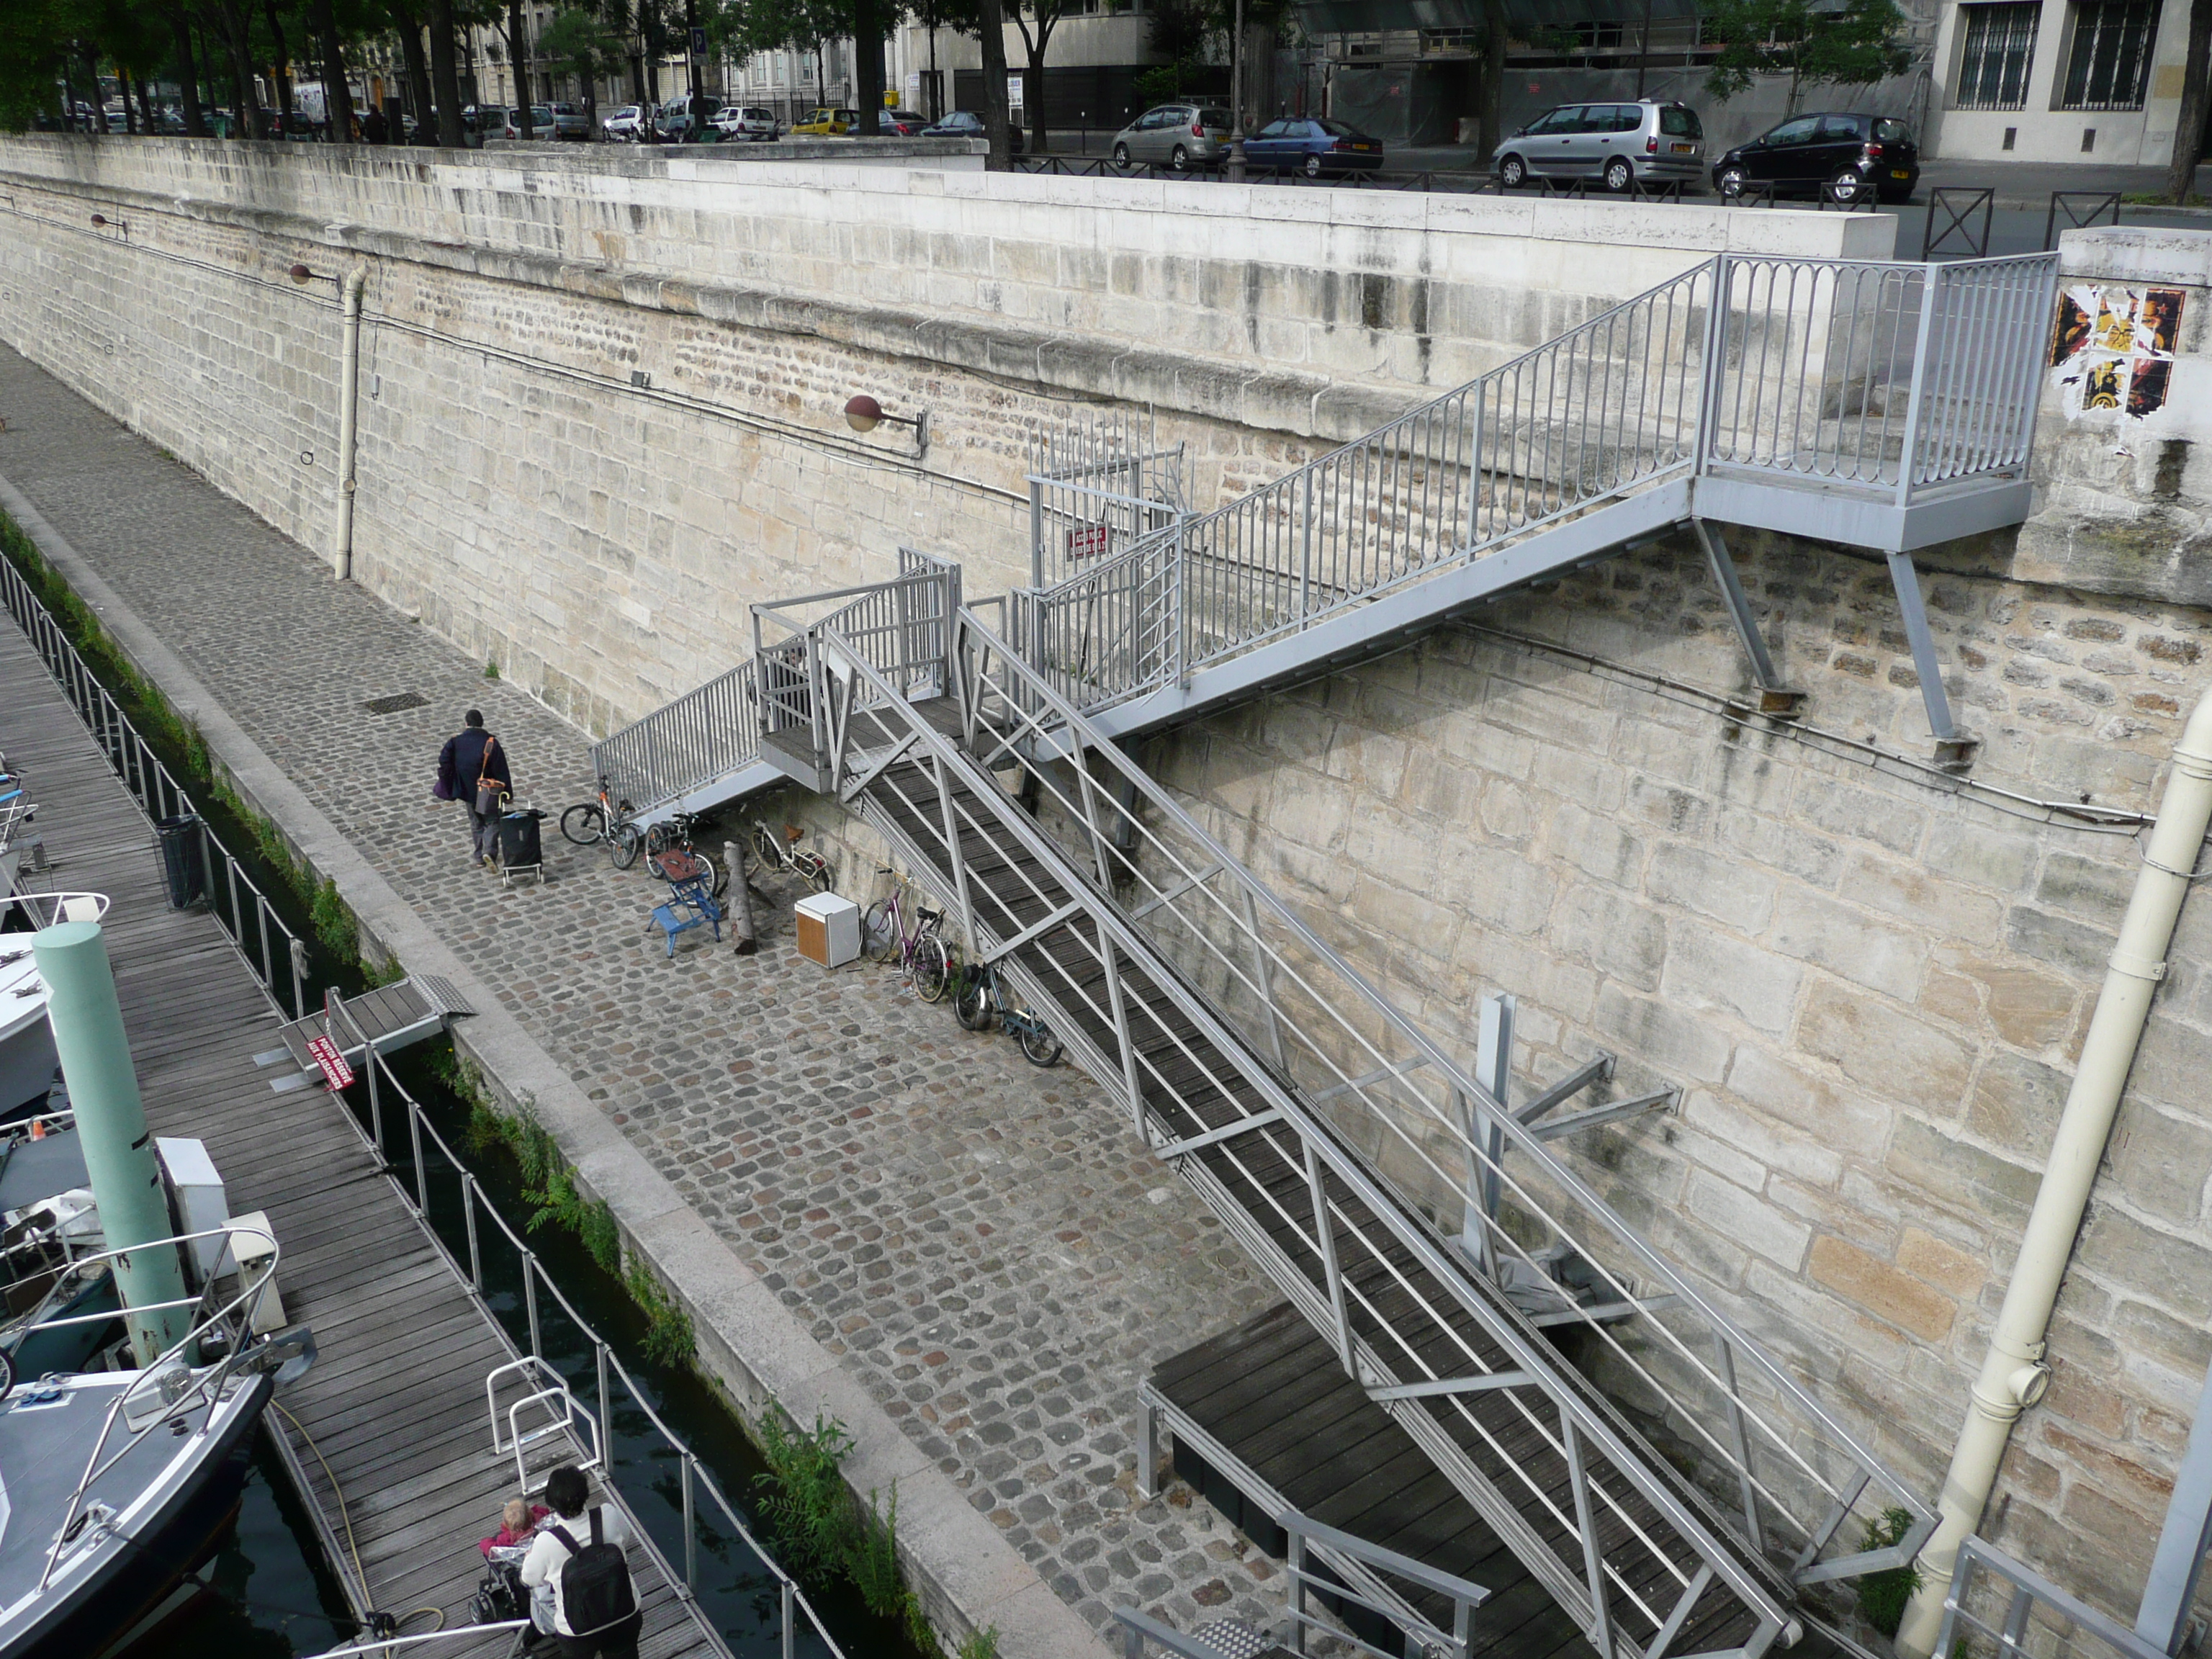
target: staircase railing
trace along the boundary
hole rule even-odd
[[[1158,688],[1669,477],[1717,470],[1826,489],[1904,507],[1936,490],[2024,471],[2056,256],[1922,264],[1720,254],[1229,504],[1160,530],[1086,571],[1010,595],[1012,642],[1073,702],[1093,708]]]
[[[738,769],[757,757],[760,726],[756,664],[749,659],[592,745],[594,775],[606,781],[611,798],[628,801],[637,814],[647,815],[711,781]]]

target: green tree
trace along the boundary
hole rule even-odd
[[[826,97],[826,76],[823,48],[830,41],[851,36],[854,26],[851,0],[727,0],[702,20],[710,36],[738,57],[786,49],[811,55],[816,61],[817,95]]]
[[[2177,204],[2187,204],[2193,191],[2197,167],[2203,155],[2208,112],[2208,61],[2212,59],[2212,0],[2191,0],[2184,68],[2184,86],[2166,183],[2166,197]]]
[[[1030,155],[1042,155],[1046,147],[1045,61],[1052,34],[1062,16],[1081,14],[1084,0],[1022,0],[1012,8],[1012,19],[1024,45],[1027,59],[1025,102],[1030,116]]]
[[[581,82],[583,111],[591,138],[599,137],[596,101],[596,84],[600,78],[621,74],[628,64],[627,43],[602,16],[574,6],[560,10],[539,34],[539,54]]]
[[[1802,88],[1811,84],[1865,86],[1905,71],[1911,57],[1902,38],[1906,19],[1893,0],[1705,0],[1701,33],[1721,47],[1705,82],[1709,93],[1723,101],[1746,90],[1761,76],[1786,76],[1790,80],[1786,113],[1795,114]]]

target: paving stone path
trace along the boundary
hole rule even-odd
[[[510,749],[522,799],[554,810],[588,793],[587,741],[575,729],[394,611],[330,577],[323,562],[4,347],[0,347],[0,471],[57,527],[554,1055],[1073,1607],[1103,1630],[1115,1605],[1140,1603],[1185,1630],[1206,1618],[1279,1619],[1281,1580],[1205,1503],[1178,1485],[1147,1504],[1134,1498],[1133,1389],[1152,1364],[1277,1299],[1203,1206],[1139,1146],[1104,1095],[1073,1070],[1034,1071],[1002,1036],[969,1034],[878,969],[823,973],[796,956],[787,921],[793,888],[769,884],[780,921],[751,959],[685,940],[672,963],[644,933],[649,878],[548,836],[549,885],[508,890],[467,860],[459,808],[427,799],[439,744],[475,705]],[[410,690],[429,705],[379,717],[365,702]]]

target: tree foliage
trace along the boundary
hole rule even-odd
[[[1790,81],[1788,110],[1794,113],[1802,88],[1811,84],[1865,86],[1906,71],[1911,58],[1904,41],[1905,17],[1895,0],[1705,0],[1702,11],[1704,37],[1721,45],[1705,82],[1707,91],[1723,101],[1749,88],[1759,76],[1787,76]]]

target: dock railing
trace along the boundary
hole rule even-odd
[[[681,1567],[672,1565],[634,1508],[641,1542],[685,1600],[696,1603],[700,1585],[700,1546],[708,1529],[718,1526],[749,1550],[772,1577],[777,1602],[780,1659],[799,1659],[800,1631],[811,1631],[834,1659],[845,1657],[800,1586],[758,1540],[699,1458],[665,1422],[609,1345],[576,1310],[522,1237],[490,1202],[473,1173],[454,1152],[381,1054],[370,1050],[341,996],[330,995],[332,1021],[343,1020],[368,1054],[354,1085],[366,1091],[368,1124],[349,1110],[348,1118],[385,1166],[387,1177],[495,1328],[507,1329],[490,1304],[485,1267],[487,1248],[508,1249],[519,1265],[526,1323],[528,1358],[559,1376],[547,1353],[544,1327],[544,1303],[550,1299],[587,1344],[592,1357],[597,1439],[604,1453],[600,1475],[609,1490],[621,1495],[613,1434],[617,1411],[633,1408],[643,1417],[665,1455],[676,1463],[682,1516]],[[457,1256],[434,1219],[434,1174],[450,1185],[465,1241],[466,1261]],[[408,1152],[398,1157],[386,1132],[394,1115],[404,1120]],[[402,1176],[411,1167],[412,1186]]]
[[[2169,1659],[2164,1650],[1975,1535],[1960,1542],[1934,1652],[1943,1659]]]
[[[0,598],[71,705],[100,744],[116,774],[145,815],[156,825],[189,817],[193,822],[178,827],[195,841],[207,877],[207,906],[265,993],[295,1019],[311,1012],[307,985],[308,962],[305,946],[280,918],[262,890],[208,826],[193,796],[177,780],[83,659],[12,562],[0,556]]]

